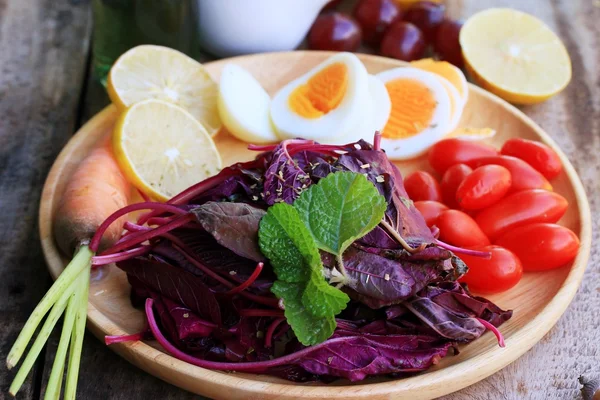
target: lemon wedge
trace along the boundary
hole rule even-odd
[[[222,167],[222,162],[213,140],[201,124],[188,112],[175,104],[161,100],[151,99],[136,103],[121,114],[113,133],[113,144],[116,160],[130,182],[140,190],[154,199],[165,201],[189,187],[219,172]]]
[[[502,8],[493,8],[478,13],[469,18],[461,29],[459,38],[467,69],[478,84],[508,101],[519,104],[531,104],[543,101],[564,89],[571,79],[571,62],[565,47],[558,37],[540,20],[526,13],[512,9]]]
[[[218,94],[218,85],[200,63],[180,52],[166,47],[150,45],[141,45],[131,49],[119,57],[109,72],[107,84],[107,89],[110,99],[122,110],[138,102],[151,98],[167,101],[178,105],[186,110],[198,120],[206,129],[211,136],[217,133],[221,127],[217,106]]]

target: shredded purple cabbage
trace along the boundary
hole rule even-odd
[[[150,331],[168,353],[187,362],[211,369],[265,373],[295,381],[331,381],[337,378],[359,381],[377,375],[399,376],[426,370],[435,364],[459,343],[466,343],[476,339],[489,329],[499,334],[496,328],[511,317],[512,311],[504,311],[486,299],[473,296],[456,280],[467,271],[465,264],[451,251],[440,246],[405,191],[400,173],[383,152],[363,141],[341,146],[324,145],[298,139],[283,142],[276,146],[259,146],[260,154],[252,161],[229,166],[219,174],[186,190],[169,201],[166,207],[136,207],[154,210],[124,228],[130,231],[119,243],[94,260],[99,265],[114,261],[127,275],[131,288],[132,303],[137,306],[145,305]],[[336,170],[363,173],[386,199],[388,206],[382,224],[352,245],[342,257],[351,282],[342,289],[352,298],[347,308],[337,317],[337,328],[330,339],[307,348],[298,342],[283,315],[281,303],[269,290],[276,276],[258,248],[258,223],[268,207],[277,202],[291,203],[308,187]],[[331,257],[324,253],[322,258],[326,269],[332,265]],[[147,334],[139,333],[122,340],[138,340]],[[111,337],[109,343],[118,343],[120,339]]]

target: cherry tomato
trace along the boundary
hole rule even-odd
[[[456,164],[462,163],[470,165],[471,161],[485,157],[498,155],[498,151],[494,148],[488,145],[472,141],[457,139],[455,138],[442,140],[434,145],[429,151],[428,158],[430,164],[436,172],[443,174],[447,169]]]
[[[442,212],[438,217],[436,225],[440,230],[440,240],[456,246],[463,247],[485,246],[490,244],[489,239],[479,227],[473,218],[461,211],[457,210],[448,210]]]
[[[361,27],[364,41],[373,46],[379,45],[385,32],[391,24],[401,18],[401,12],[396,4],[391,0],[360,0],[354,9],[353,16]]]
[[[461,260],[465,262],[469,269],[467,273],[458,280],[466,283],[470,289],[478,293],[487,294],[497,293],[505,291],[516,285],[521,279],[523,272],[523,267],[518,257],[509,250],[499,246],[490,246],[478,247],[477,250],[486,251],[491,253],[490,259],[468,255],[460,255]]]
[[[380,51],[381,55],[405,61],[412,61],[423,57],[426,47],[425,39],[423,34],[415,25],[406,22],[398,21],[391,25],[385,34],[381,42]]]
[[[545,144],[535,141],[519,138],[514,138],[506,141],[501,150],[501,154],[516,157],[526,162],[534,168],[548,179],[553,179],[561,173],[562,169],[562,164],[558,155],[555,151]]]
[[[425,220],[427,226],[431,228],[432,226],[436,225],[438,217],[443,211],[448,210],[447,206],[439,202],[426,200],[427,201],[416,201],[414,204],[417,209],[421,214]]]
[[[438,27],[444,19],[445,7],[443,4],[434,3],[429,1],[421,1],[414,4],[409,8],[404,17],[404,20],[413,24],[419,28],[423,33],[426,39],[431,44],[435,39]]]
[[[479,212],[476,217],[476,221],[485,234],[493,241],[506,232],[518,227],[538,222],[546,222],[553,223],[558,221],[564,214],[568,206],[567,200],[557,193],[539,189],[533,189],[515,193],[506,197],[495,204]]]
[[[459,186],[468,175],[472,173],[473,170],[465,164],[456,164],[446,170],[442,177],[440,184],[443,199],[445,204],[452,208],[457,209],[459,206],[456,200],[456,192]]]
[[[512,181],[510,171],[504,167],[497,165],[488,165],[477,168],[465,178],[456,191],[456,200],[460,207],[469,210],[477,210],[488,207],[496,203],[504,197],[511,186]]]
[[[462,21],[453,21],[446,18],[439,26],[436,33],[436,37],[434,43],[434,48],[442,60],[447,61],[460,68],[464,68],[464,62],[459,41],[459,36],[463,23]]]
[[[430,200],[440,202],[442,201],[441,189],[439,184],[435,178],[429,173],[422,171],[416,171],[407,176],[404,182],[404,185],[410,199],[414,201],[419,201]]]
[[[512,178],[512,184],[509,192],[512,193],[529,189],[543,189],[551,191],[552,190],[552,186],[545,177],[524,161],[515,157],[507,156],[492,156],[472,160],[466,163],[473,168],[491,164],[500,165],[506,168],[510,171]]]
[[[349,17],[339,12],[331,12],[319,15],[313,25],[308,35],[308,45],[310,49],[321,50],[346,51],[352,52],[357,50],[360,44],[361,38],[361,30],[357,23]]]
[[[510,250],[518,256],[522,263],[525,271],[539,271],[548,270],[560,267],[572,261],[576,256],[580,246],[580,242],[576,234],[567,228],[559,225],[548,223],[536,223],[517,228],[510,231],[497,240],[497,244]]]

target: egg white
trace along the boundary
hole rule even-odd
[[[218,111],[223,124],[232,135],[243,141],[259,144],[277,142],[278,138],[270,118],[270,112],[271,98],[257,80],[245,69],[235,64],[226,64],[222,71],[219,86]]]
[[[451,115],[447,133],[449,133],[456,129],[461,119],[463,111],[465,106],[465,102],[458,91],[454,85],[449,81],[445,78],[438,76],[438,78],[447,91],[449,96],[452,100],[455,108],[451,111]]]
[[[355,142],[362,139],[372,143],[375,131],[381,131],[385,125],[389,117],[391,109],[391,101],[388,93],[382,81],[375,76],[369,74],[368,78],[369,86],[369,92],[371,101],[366,103],[365,116],[358,128],[348,134],[343,142],[348,143]]]
[[[436,106],[429,126],[413,136],[403,139],[396,139],[382,138],[381,145],[390,159],[399,160],[407,159],[417,157],[425,153],[428,149],[445,135],[449,130],[451,122],[451,109],[449,96],[438,76],[429,72],[415,68],[407,67],[400,67],[393,69],[384,71],[376,75],[384,84],[397,79],[408,79],[417,81],[424,85],[431,91],[432,95],[436,102]]]
[[[305,74],[284,86],[274,97],[271,103],[271,118],[278,134],[281,139],[292,138],[301,138],[314,140],[324,143],[340,143],[344,138],[346,134],[356,128],[366,116],[367,104],[370,100],[369,92],[368,75],[365,67],[355,54],[343,52],[332,56]],[[337,107],[320,117],[316,118],[306,118],[296,113],[289,107],[288,100],[293,91],[299,86],[307,83],[310,78],[321,70],[334,63],[342,63],[347,66],[348,81],[345,95]]]

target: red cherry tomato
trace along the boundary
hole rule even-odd
[[[459,41],[459,36],[463,23],[462,21],[453,21],[446,19],[438,26],[434,46],[436,52],[437,52],[441,59],[447,61],[460,68],[463,68],[464,64],[461,48]]]
[[[392,23],[401,19],[401,12],[396,4],[391,0],[360,0],[354,9],[353,16],[361,27],[364,41],[370,45],[375,46],[379,45],[385,32]]]
[[[429,151],[428,158],[430,164],[436,172],[443,174],[447,169],[456,164],[462,163],[470,165],[471,161],[485,157],[498,155],[498,151],[494,148],[488,145],[472,141],[457,139],[455,138],[442,140],[434,145]]]
[[[473,172],[471,168],[465,164],[456,164],[446,170],[440,182],[440,185],[444,202],[447,205],[451,208],[457,209],[459,206],[456,200],[456,192],[459,186],[467,176]]]
[[[509,192],[512,193],[524,190],[533,189],[542,189],[550,191],[553,190],[552,186],[545,177],[524,161],[515,157],[507,156],[492,156],[472,160],[466,164],[470,165],[473,168],[477,168],[484,165],[500,165],[506,168],[510,171],[512,178],[512,184]]]
[[[567,228],[559,225],[547,223],[537,223],[520,227],[510,231],[497,240],[497,244],[510,250],[518,256],[522,263],[525,271],[539,271],[548,270],[560,267],[572,261],[576,256],[580,246],[580,242],[576,234]]]
[[[413,24],[419,28],[423,33],[426,39],[429,43],[433,42],[436,36],[437,30],[439,26],[444,19],[445,7],[443,4],[434,3],[429,1],[421,1],[414,4],[409,8],[404,17],[404,20]]]
[[[456,200],[460,207],[469,210],[479,210],[490,206],[496,203],[504,197],[511,186],[512,181],[510,171],[504,167],[497,165],[488,165],[477,168],[465,178],[456,191]]]
[[[439,216],[436,224],[440,231],[440,240],[456,246],[463,247],[485,246],[490,244],[489,239],[479,227],[473,218],[461,211],[457,210],[448,210],[442,212]]]
[[[308,45],[310,49],[319,50],[347,51],[352,52],[357,50],[360,44],[361,38],[361,30],[357,23],[349,17],[339,12],[332,12],[319,15],[315,21],[308,35]]]
[[[486,235],[493,241],[501,235],[515,228],[537,222],[546,222],[553,223],[558,221],[564,214],[568,206],[567,200],[557,193],[538,189],[533,189],[515,193],[506,197],[495,204],[479,212],[475,219],[477,223]]]
[[[426,47],[425,39],[423,33],[413,24],[401,21],[398,21],[391,25],[385,34],[381,42],[380,51],[381,55],[405,61],[412,61],[423,57]]]
[[[520,138],[514,138],[506,141],[501,150],[501,154],[518,158],[526,162],[534,168],[548,179],[553,179],[561,173],[562,169],[562,164],[557,153],[548,146],[539,142]]]
[[[491,253],[490,259],[468,255],[460,255],[460,257],[469,268],[468,272],[459,280],[465,282],[469,287],[473,291],[484,294],[489,294],[503,292],[515,286],[521,279],[523,272],[523,267],[518,257],[510,251],[501,246],[490,246],[478,247],[477,250],[486,251]]]
[[[421,214],[425,220],[427,226],[431,228],[432,226],[436,225],[438,217],[443,211],[448,210],[447,206],[439,202],[426,200],[427,201],[416,201],[414,204],[417,209]]]
[[[404,185],[410,199],[414,201],[419,201],[430,200],[440,202],[442,201],[441,189],[439,184],[435,178],[429,173],[422,171],[416,171],[406,177]]]

